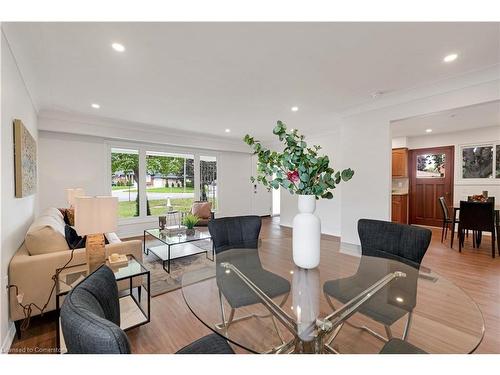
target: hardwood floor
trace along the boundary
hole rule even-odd
[[[432,242],[422,264],[455,283],[470,295],[478,304],[483,314],[486,327],[485,337],[475,353],[500,353],[500,256],[492,260],[490,249],[490,238],[485,236],[480,249],[473,249],[471,240],[466,241],[466,247],[459,254],[456,243],[455,249],[449,249],[449,241],[441,244],[440,240],[441,234],[439,229],[433,229]],[[190,311],[184,302],[181,289],[152,298],[151,310],[152,314],[151,322],[128,332],[133,353],[172,353],[200,337],[211,333]],[[54,314],[49,313],[45,316],[33,318],[30,329],[24,333],[21,340],[15,339],[12,346],[13,352],[18,351],[24,352],[26,348],[31,348],[33,352],[46,352],[55,346]],[[264,219],[261,236],[265,240],[272,239],[276,247],[272,249],[277,257],[282,251],[291,251],[288,246],[291,236],[291,229],[280,227],[278,219]],[[322,236],[322,248],[339,249],[340,245],[339,239],[331,236]],[[236,352],[243,353],[243,349],[235,348]]]

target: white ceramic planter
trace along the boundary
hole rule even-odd
[[[293,224],[293,259],[295,264],[299,267],[307,269],[311,269],[317,267],[320,261],[320,247],[321,225],[320,219],[314,214],[316,207],[316,198],[312,195],[298,195],[298,209],[299,213],[294,217]]]

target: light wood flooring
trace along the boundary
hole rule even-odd
[[[500,256],[491,259],[490,238],[485,235],[480,249],[473,249],[469,239],[461,253],[458,252],[456,240],[454,249],[450,249],[449,240],[443,244],[440,242],[441,234],[439,229],[433,229],[432,243],[424,258],[422,265],[431,269],[459,286],[473,298],[479,306],[483,314],[486,327],[485,336],[475,353],[500,353]],[[200,337],[211,333],[190,311],[184,301],[181,290],[177,290],[153,298],[151,309],[152,317],[150,323],[127,332],[128,333],[133,353],[172,353]],[[55,344],[54,314],[49,313],[42,318],[38,317],[34,318],[28,331],[24,332],[21,340],[15,339],[11,348],[15,349],[32,348],[53,348]],[[280,227],[278,219],[265,218],[263,222],[261,239],[272,239],[274,256],[290,250],[289,245],[292,231],[288,228]],[[338,238],[323,235],[322,248],[327,247],[337,251],[341,245]],[[238,353],[245,353],[243,349],[235,348]],[[373,352],[368,347],[366,352]]]

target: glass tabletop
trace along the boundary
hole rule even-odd
[[[153,229],[145,230],[145,233],[154,237],[162,242],[167,245],[172,245],[185,243],[202,240],[211,239],[210,232],[196,229],[193,235],[187,235],[184,231],[177,234],[170,234],[164,230],[161,230],[158,228]]]
[[[259,249],[232,249],[217,254],[215,262],[204,268],[184,274],[182,282],[183,296],[189,308],[207,327],[248,351],[256,353],[279,352],[296,352],[298,343],[303,347],[318,341],[318,331],[322,336],[321,345],[328,344],[328,352],[351,353],[378,353],[389,335],[398,338],[404,337],[410,343],[429,353],[469,353],[474,351],[481,342],[484,332],[484,321],[478,306],[464,291],[443,277],[423,267],[419,270],[400,262],[383,258],[361,257],[327,249],[322,249],[320,266],[312,270],[300,269],[293,264],[291,252],[276,251],[277,247],[291,249],[291,243],[283,245],[283,240],[263,240]]]
[[[62,295],[68,293],[71,289],[77,285],[86,277],[88,272],[86,263],[68,267],[59,273],[56,288],[56,295]],[[133,255],[127,255],[128,262],[126,264],[110,265],[108,260],[105,264],[114,272],[115,278],[118,281],[132,277],[139,276],[147,273],[148,271],[142,264],[141,262],[137,261]]]

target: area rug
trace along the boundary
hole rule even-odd
[[[182,258],[172,260],[170,264],[170,274],[164,270],[160,259],[150,252],[148,255],[143,254],[143,265],[150,271],[151,279],[151,297],[153,297],[178,289],[182,286],[182,277],[185,272],[194,271],[213,266],[213,262],[207,258],[206,253],[202,253]],[[212,244],[210,240],[205,241],[198,241],[194,243],[189,243],[175,246],[195,246],[204,250],[208,250],[211,258]],[[206,273],[200,273],[200,280],[206,277]]]

